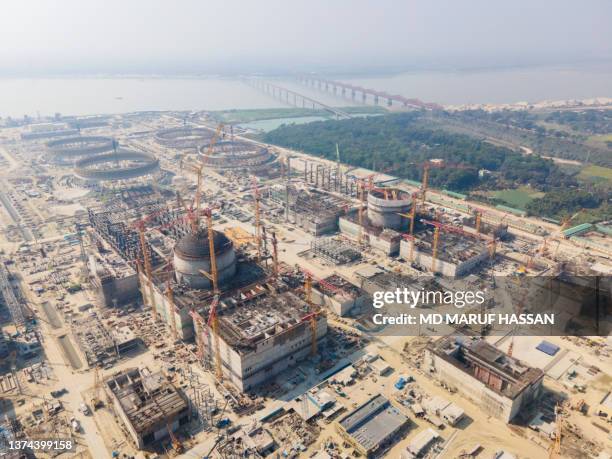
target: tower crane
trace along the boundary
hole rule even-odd
[[[568,228],[571,222],[587,209],[581,208],[581,209],[571,216],[563,218],[561,222],[561,231],[562,231]]]
[[[176,342],[178,338],[177,327],[175,313],[174,292],[168,279],[166,293],[169,302],[171,319],[171,324],[172,334],[174,342]]]
[[[200,361],[202,361],[204,354],[203,345],[204,347],[203,338],[204,333],[203,326],[203,319],[201,315],[193,308],[189,313],[193,320],[194,328],[195,340],[197,348],[197,356]]]
[[[149,293],[148,300],[151,307],[154,322],[158,321],[157,310],[153,287],[152,271],[149,250],[145,237],[145,219],[137,220],[136,224],[139,235],[139,242],[141,254],[142,255],[145,272],[147,279],[147,284]],[[139,273],[141,274],[140,266],[140,262],[138,262]],[[143,293],[143,299],[145,298],[144,291]],[[138,277],[142,280],[142,276]]]
[[[357,184],[360,204],[358,210],[358,221],[359,225],[358,242],[361,245],[363,242],[363,226],[364,220],[365,198],[365,193],[364,195],[365,187],[365,183],[362,179],[357,182]]]
[[[310,273],[305,273],[304,289],[307,303],[308,304],[310,313],[308,315],[311,331],[311,355],[314,356],[317,354],[317,314],[314,310],[312,299],[312,278]]]
[[[525,301],[527,296],[528,290],[526,289],[517,305],[517,315],[520,316],[520,315],[523,311]],[[512,330],[511,335],[511,340],[507,353],[508,356],[511,357],[513,356],[514,342],[516,331],[518,327],[518,326]]]
[[[563,425],[563,403],[558,403],[555,407],[554,414],[555,412],[555,424],[556,426],[554,442],[550,445],[549,450],[549,459],[555,459],[560,457],[561,449],[561,445]]]
[[[338,293],[346,293],[343,289],[328,282],[322,279],[315,277],[313,273],[301,267],[300,268],[304,275],[304,290],[306,301],[309,306],[309,313],[301,321],[309,321],[311,329],[311,355],[317,355],[317,319],[319,315],[324,314],[323,310],[315,306],[312,297],[312,282],[315,281],[320,285],[331,291]]]
[[[143,302],[149,302],[152,310],[153,321],[158,321],[157,310],[153,287],[153,283],[152,270],[149,247],[146,241],[145,234],[146,225],[151,221],[162,213],[166,211],[166,208],[161,208],[133,222],[129,227],[137,230],[139,237],[139,243],[142,260],[142,266],[140,260],[136,260],[137,269],[139,273],[139,279],[142,283],[142,268],[144,264],[144,269],[147,280],[147,285],[149,293],[148,300],[144,292],[144,286],[140,285],[143,290]]]
[[[218,322],[217,309],[219,302],[219,296],[220,295],[216,294],[210,307],[208,321],[208,326],[212,331],[215,344],[214,354],[215,370],[215,375],[218,381],[221,383],[223,382],[223,378],[222,365],[220,351],[220,346],[219,329]]]
[[[279,274],[278,250],[278,244],[276,234],[275,232],[272,232],[272,236],[273,258],[273,269],[274,277],[277,278]]]
[[[102,384],[100,373],[100,366],[96,365],[94,369],[94,377],[93,396],[91,402],[93,410],[97,410],[103,406],[103,403],[99,396],[101,384]]]
[[[195,234],[199,227],[201,199],[203,178],[203,171],[204,165],[201,161],[200,163],[192,166],[191,171],[195,173],[197,178],[197,186],[194,200],[189,211],[192,218],[192,230]],[[214,147],[219,138],[221,132],[224,126],[223,123],[219,123],[210,141],[207,151],[208,157],[212,154]]]
[[[217,293],[214,297],[209,309],[208,318],[204,328],[204,318],[195,310],[191,310],[190,314],[193,319],[197,349],[197,355],[199,360],[203,360],[204,356],[204,339],[209,336],[208,331],[212,331],[214,343],[214,349],[209,348],[209,355],[214,362],[215,370],[215,376],[219,382],[223,382],[222,362],[220,352],[220,346],[219,329],[217,312],[217,308],[220,297]]]
[[[217,295],[219,294],[218,278],[218,273],[216,263],[216,258],[214,240],[214,235],[212,217],[212,208],[208,207],[210,208],[204,209],[203,214],[206,216],[209,247],[210,257],[210,273],[200,269],[200,273],[202,274],[210,280],[212,284],[212,289],[214,294]]]
[[[261,260],[262,254],[262,231],[260,215],[260,203],[261,197],[256,178],[252,176],[252,184],[254,195],[255,210],[254,208],[255,216],[255,233],[257,245],[258,260]]]
[[[441,223],[437,221],[422,219],[421,222],[430,225],[434,227],[434,233],[432,247],[432,266],[431,268],[432,272],[435,272],[440,234],[440,232],[443,228],[444,231],[459,234],[470,237],[476,237],[480,239],[483,237],[480,235],[476,235],[467,232],[459,228],[449,225]]]
[[[410,241],[410,248],[409,259],[412,263],[414,260],[414,253],[415,237],[409,234],[405,234],[401,236],[406,240]]]

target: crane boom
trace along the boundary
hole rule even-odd
[[[254,195],[254,203],[255,207],[254,211],[255,215],[255,233],[257,245],[258,260],[261,260],[262,254],[262,232],[260,214],[260,194],[256,178],[252,177],[252,184]]]
[[[217,296],[219,292],[218,283],[218,273],[216,263],[216,258],[214,240],[214,234],[212,220],[212,211],[209,207],[206,212],[208,237],[210,256],[210,262],[212,279],[213,293]]]
[[[168,280],[166,293],[169,302],[171,319],[170,324],[171,322],[173,340],[176,342],[178,338],[177,333],[177,326],[176,322],[175,311],[174,294],[171,286]]]
[[[314,356],[317,354],[317,314],[314,310],[312,299],[312,278],[309,273],[305,273],[305,279],[304,288],[306,299],[307,304],[308,302],[309,310],[311,311],[309,320],[311,331],[311,355]]]
[[[213,334],[213,338],[215,342],[214,356],[215,368],[215,375],[218,381],[222,383],[223,379],[222,364],[220,350],[219,325],[218,324],[217,308],[219,301],[219,295],[215,295],[215,297],[210,307],[208,322],[208,327],[212,330]]]
[[[140,247],[144,263],[145,273],[146,274],[149,293],[149,301],[151,306],[153,319],[155,322],[158,320],[157,311],[154,293],[152,275],[151,261],[149,256],[148,249],[145,238],[145,223],[141,220],[138,225]]]
[[[203,170],[204,164],[200,163],[199,165],[193,167],[193,172],[195,172],[197,177],[197,185],[195,197],[192,207],[193,214],[192,225],[192,230],[194,233],[198,230],[199,226],[201,199],[203,180]],[[210,156],[222,130],[224,125],[220,123],[214,133],[210,141],[207,151],[207,155]]]

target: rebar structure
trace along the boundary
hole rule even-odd
[[[349,244],[343,241],[329,237],[327,238],[316,238],[311,243],[311,250],[326,261],[333,264],[346,264],[361,258],[361,252]]]
[[[213,425],[213,416],[218,410],[217,402],[210,388],[207,384],[201,382],[198,374],[194,373],[190,366],[186,376],[188,380],[189,390],[189,402],[193,418],[197,419],[203,430],[210,431]]]

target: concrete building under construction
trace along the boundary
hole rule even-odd
[[[172,263],[160,272],[152,272],[150,279],[144,271],[139,273],[143,302],[152,308],[155,316],[169,324],[177,339],[195,339],[198,346],[199,357],[204,365],[214,367],[217,375],[243,391],[251,389],[310,355],[315,346],[312,342],[324,340],[327,330],[327,323],[324,316],[313,316],[311,308],[306,301],[296,294],[288,284],[250,254],[237,249],[228,237],[220,231],[198,231],[194,233],[189,231],[177,240],[172,249]],[[218,294],[214,290],[214,282],[208,274],[213,272],[209,236],[212,232]],[[210,321],[214,313],[215,327]]]
[[[252,389],[309,356],[313,349],[313,336],[318,341],[324,340],[327,332],[327,323],[324,316],[315,316],[314,322],[309,318],[310,310],[309,305],[279,281],[271,285],[256,285],[222,299],[217,306],[218,329],[218,340],[212,327],[204,320],[196,321],[196,339],[204,352],[203,359],[210,361],[212,366],[217,354],[220,358],[223,379],[229,381],[241,391],[247,391]]]
[[[419,232],[413,241],[403,238],[400,243],[400,256],[406,260],[415,262],[424,269],[451,277],[459,277],[470,273],[479,265],[490,258],[490,249],[486,241],[476,235],[466,233],[439,231],[434,262],[435,229],[431,227]]]
[[[202,363],[211,368],[215,366],[218,351],[223,379],[230,382],[241,391],[252,389],[311,354],[313,339],[313,323],[309,318],[310,308],[306,302],[290,290],[289,286],[281,280],[266,279],[264,271],[256,265],[239,263],[234,278],[220,287],[222,292],[215,308],[218,325],[217,332],[213,331],[209,319],[212,305],[215,301],[211,290],[190,288],[173,283],[173,292],[171,300],[163,282],[154,281],[152,290],[146,287],[148,282],[145,275],[141,273],[142,290],[145,303],[149,305],[152,291],[158,317],[176,328],[178,339],[195,339],[201,352],[200,357]],[[316,321],[316,341],[324,340],[327,332],[327,323],[324,316],[317,316]]]
[[[97,250],[90,252],[87,263],[98,302],[101,306],[112,307],[121,306],[135,300],[139,295],[137,270],[134,261],[142,259],[141,251],[137,231],[127,225],[125,212],[102,211],[96,212],[89,210],[88,215],[92,230],[89,234]],[[155,252],[150,251],[150,256],[154,265],[159,264],[160,258]]]
[[[130,368],[117,373],[105,380],[105,389],[113,403],[114,409],[130,436],[136,447],[141,450],[146,446],[169,435],[169,431],[175,431],[181,426],[187,423],[190,418],[190,410],[185,396],[169,382],[162,373],[151,373],[146,369]]]
[[[313,287],[315,294],[315,301],[318,300],[322,306],[326,307],[335,314],[341,316],[346,316],[355,311],[359,310],[366,305],[371,302],[369,295],[364,291],[339,274],[332,274],[317,282]]]
[[[338,227],[338,220],[341,215],[345,215],[349,207],[347,201],[328,193],[313,188],[299,189],[293,185],[277,185],[269,188],[267,197],[284,208],[286,219],[300,227],[309,233],[316,236],[336,231]]]
[[[488,414],[509,423],[527,406],[536,402],[542,391],[543,371],[536,368],[529,367],[522,362],[505,354],[480,337],[456,336],[447,336],[426,347],[425,368],[438,379],[442,381],[448,386],[457,390],[475,402]]]
[[[378,188],[369,192],[367,198],[367,211],[361,210],[354,211],[339,219],[340,232],[345,235],[368,245],[389,255],[395,254],[400,250],[401,233],[407,231],[409,219],[405,216],[410,209],[412,200],[408,193],[394,188]]]

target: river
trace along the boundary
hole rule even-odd
[[[57,112],[66,115],[80,115],[155,110],[216,110],[283,107],[282,103],[244,84],[238,78],[166,78],[91,77],[87,78],[26,78],[0,79],[0,116],[51,115]],[[442,104],[495,103],[535,102],[545,100],[583,99],[597,97],[612,97],[612,64],[580,67],[541,67],[464,71],[418,71],[393,75],[362,77],[329,76],[332,78],[371,88]],[[278,84],[287,86],[332,105],[343,106],[349,102],[301,86],[294,82],[280,80]]]

